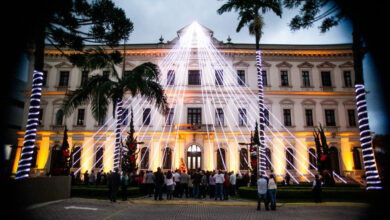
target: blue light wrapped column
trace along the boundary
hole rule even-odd
[[[366,101],[365,94],[365,86],[362,84],[356,84],[355,87],[356,99],[357,107],[358,121],[360,132],[360,136],[361,146],[363,154],[363,159],[365,168],[366,178],[366,182],[367,184],[366,189],[369,190],[382,189],[381,183],[377,169],[375,158],[373,150],[371,143],[371,135],[368,118]]]
[[[262,61],[261,52],[260,50],[256,50],[256,64],[258,80],[258,88],[259,114],[260,121],[259,126],[259,133],[260,145],[258,149],[258,172],[263,175],[265,175],[266,166],[265,149],[265,140],[264,136],[265,134],[264,130],[265,130],[264,108],[264,97],[263,84],[262,69],[262,65],[261,67]]]
[[[122,99],[118,99],[116,106],[116,131],[115,129],[116,137],[115,141],[114,158],[114,169],[117,168],[119,168],[120,158],[120,148],[122,147],[121,144],[121,126],[123,122],[123,116],[122,118],[123,111],[122,106],[123,104]]]
[[[39,114],[40,102],[42,93],[43,73],[38,71],[34,70],[32,82],[32,86],[30,100],[30,104],[26,126],[26,128],[22,150],[15,179],[29,178],[30,174],[30,171],[33,152],[36,137],[36,133],[39,119]]]

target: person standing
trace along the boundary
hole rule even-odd
[[[122,198],[123,201],[126,201],[127,199],[127,188],[129,184],[129,177],[127,173],[125,173],[122,175],[121,182]]]
[[[268,183],[268,187],[267,194],[269,198],[268,201],[272,202],[271,203],[271,210],[276,210],[276,193],[277,187],[276,180],[274,174],[270,174]]]
[[[233,196],[235,195],[236,187],[236,176],[233,171],[232,173],[231,171],[230,180],[230,195]]]
[[[183,194],[184,192],[187,199],[189,196],[188,190],[189,176],[184,169],[183,172],[180,176],[180,198],[184,197],[183,196]]]
[[[93,170],[92,170],[90,175],[89,178],[89,185],[97,186],[96,185],[96,180],[95,175]]]
[[[147,188],[147,192],[149,196],[149,197],[153,197],[152,196],[154,185],[153,176],[154,176],[152,172],[149,170],[146,172],[145,181]]]
[[[172,196],[173,192],[174,182],[172,172],[169,170],[166,176],[165,182],[167,189],[167,200],[172,200]]]
[[[267,202],[267,191],[268,185],[267,181],[264,177],[264,176],[260,174],[259,177],[261,177],[257,180],[258,194],[258,201],[257,210],[261,211],[261,203],[262,199],[264,202],[265,208],[268,212],[269,208]]]
[[[215,194],[215,187],[216,185],[215,180],[213,176],[215,175],[215,172],[214,172],[210,174],[209,177],[209,193],[210,199],[213,198],[214,198]]]
[[[86,172],[84,174],[84,184],[87,185],[89,184],[89,177],[88,170],[86,170]]]
[[[216,200],[218,199],[216,198],[220,198],[221,202],[222,200],[222,195],[224,179],[224,176],[221,170],[219,170],[217,175],[216,173],[214,176],[214,177],[216,185],[215,201]]]
[[[174,181],[175,183],[173,196],[175,197],[179,197],[180,187],[181,186],[180,183],[180,179],[181,175],[180,170],[175,170],[175,172],[173,174]]]
[[[202,198],[206,198],[206,194],[208,182],[206,174],[204,171],[201,171],[201,178],[200,191],[200,195]]]
[[[322,189],[322,182],[318,175],[315,175],[315,180],[313,181],[313,185],[312,189],[314,197],[315,202],[317,203],[321,203],[322,201],[321,195]]]
[[[198,170],[193,175],[193,197],[196,198],[200,198],[200,189],[201,179],[202,175],[200,174]]]
[[[230,184],[230,177],[229,173],[226,172],[224,176],[224,180],[223,189],[224,200],[228,200],[229,196]]]
[[[158,196],[159,200],[163,200],[162,197],[162,188],[164,184],[164,175],[161,171],[161,169],[159,166],[157,169],[157,172],[154,173],[154,177],[155,189],[154,198],[156,201]]]
[[[118,168],[115,168],[115,172],[114,172],[110,175],[110,179],[109,179],[111,187],[111,197],[110,195],[111,202],[116,202],[116,198],[119,187],[121,183],[120,175],[119,172]]]

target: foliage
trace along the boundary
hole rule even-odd
[[[263,14],[269,11],[273,12],[280,17],[282,16],[281,1],[279,0],[227,0],[227,2],[220,7],[217,11],[218,14],[222,14],[234,10],[239,13],[239,23],[236,30],[238,33],[244,26],[248,26],[250,34],[255,36],[256,40],[256,49],[258,49],[260,40],[262,33],[262,29],[264,25],[263,18],[259,13]]]
[[[333,170],[331,164],[329,153],[329,149],[326,138],[324,130],[321,124],[320,124],[318,129],[314,131],[314,137],[316,145],[317,159],[316,161],[318,170],[322,175],[324,179],[325,184],[328,185],[334,185],[335,183],[333,177]]]
[[[335,187],[322,187],[322,195],[323,201],[336,201],[361,202],[365,202],[369,201],[373,198],[375,198],[375,195],[367,191],[356,186],[350,185],[345,186],[339,185]],[[307,186],[301,186],[300,185],[285,187],[278,187],[277,192],[277,200],[281,199],[288,202],[289,200],[296,201],[313,201],[312,189],[311,185]],[[240,187],[238,191],[241,198],[253,199],[257,199],[257,187]]]
[[[137,145],[138,145],[137,140],[134,136],[134,132],[133,117],[133,110],[131,110],[131,111],[130,132],[128,136],[125,144],[122,143],[122,150],[123,148],[122,157],[122,162],[121,166],[123,171],[127,173],[130,173],[137,170],[138,168],[136,161],[137,161],[137,156],[139,152]]]
[[[106,199],[107,198],[109,194],[109,190],[107,186],[72,186],[71,191],[71,196],[73,197],[96,198],[102,198]],[[127,189],[127,193],[128,197],[135,197],[143,195],[139,187],[128,187]],[[122,190],[119,190],[118,195],[119,199],[120,198],[122,194]]]
[[[62,107],[64,111],[65,115],[70,115],[77,107],[86,103],[91,102],[92,116],[98,121],[103,121],[106,117],[108,106],[110,102],[114,105],[113,110],[113,115],[115,115],[116,104],[118,99],[121,99],[126,92],[129,91],[133,97],[138,94],[145,97],[149,100],[155,100],[156,106],[165,114],[168,108],[167,101],[162,87],[158,82],[159,69],[158,66],[150,62],[142,64],[120,77],[115,68],[117,62],[108,57],[117,55],[108,55],[105,53],[99,53],[100,49],[96,49],[100,55],[98,57],[96,53],[84,54],[85,58],[81,59],[77,59],[81,63],[75,63],[80,67],[93,69],[98,68],[101,63],[105,63],[106,67],[110,68],[115,79],[113,80],[106,76],[99,75],[95,75],[89,78],[84,86],[67,94]],[[100,62],[95,60],[103,60]],[[86,62],[81,62],[83,60]]]
[[[338,6],[334,1],[330,0],[284,0],[284,4],[286,8],[296,8],[300,7],[299,15],[297,15],[290,21],[289,25],[292,31],[298,30],[302,28],[308,28],[312,27],[315,22],[323,21],[319,27],[320,31],[323,33],[327,31],[332,27],[338,25],[340,21],[344,18],[344,16]]]

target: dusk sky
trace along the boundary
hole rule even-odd
[[[236,33],[236,28],[238,24],[238,13],[234,11],[219,16],[216,11],[225,1],[213,0],[115,0],[116,5],[124,9],[127,15],[134,24],[134,31],[132,32],[128,43],[157,43],[162,35],[165,42],[174,39],[177,35],[178,30],[196,20],[200,24],[214,31],[214,37],[225,42],[229,35],[234,43],[254,43],[254,37],[249,35],[247,26],[238,33]],[[270,12],[264,15],[265,25],[263,31],[263,35],[260,43],[265,44],[335,44],[352,43],[351,35],[352,31],[348,21],[344,21],[326,33],[319,33],[318,24],[309,29],[292,32],[287,25],[293,16],[297,15],[297,10],[284,10],[282,19]],[[380,97],[382,96],[376,82],[375,69],[370,63],[369,56],[366,56],[364,63],[364,72],[366,84],[366,88],[369,92],[367,99],[369,110],[370,126],[372,131],[379,134],[386,133],[383,125],[387,123],[387,116],[383,110],[384,107]]]

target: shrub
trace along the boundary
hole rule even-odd
[[[74,197],[86,197],[92,198],[90,197],[96,198],[94,197],[103,198],[108,198],[109,194],[109,190],[108,187],[104,186],[72,186],[71,192],[71,196]],[[141,196],[142,194],[140,188],[141,187],[128,187],[127,189],[127,193],[128,197],[134,197]],[[116,196],[120,197],[122,196],[122,192],[120,188],[119,187],[118,195]]]

